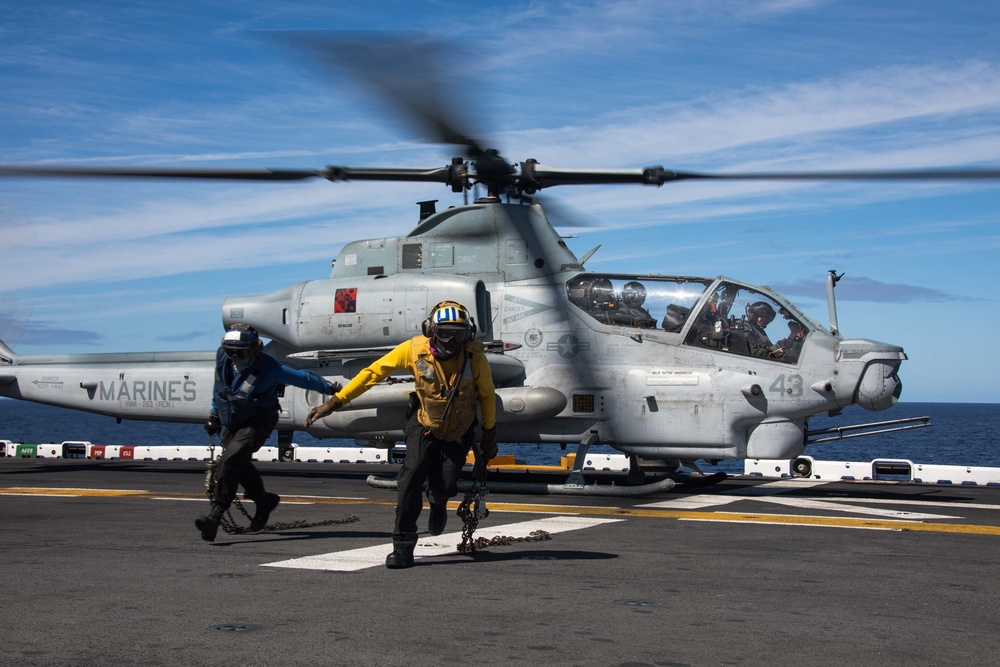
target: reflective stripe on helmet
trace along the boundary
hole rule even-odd
[[[252,329],[237,325],[230,328],[226,331],[222,341],[222,346],[226,348],[244,348],[253,346],[257,343],[258,339],[256,332]]]
[[[467,326],[468,322],[467,316],[464,310],[453,306],[446,306],[440,308],[435,311],[432,317],[433,323],[437,325],[444,325]]]

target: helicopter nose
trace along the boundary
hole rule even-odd
[[[907,358],[901,347],[864,339],[841,340],[836,351],[842,378],[857,377],[854,394],[854,402],[865,409],[873,411],[883,411],[895,405],[901,395],[902,383],[897,374],[901,362]]]
[[[895,405],[901,395],[902,383],[896,372],[900,363],[896,362],[895,364],[885,363],[873,363],[866,368],[858,387],[857,403],[863,408],[873,411],[879,411],[887,409]]]

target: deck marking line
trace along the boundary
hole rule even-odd
[[[749,500],[777,504],[805,509],[815,509],[911,520],[939,519],[960,519],[964,517],[874,508],[854,505],[855,499],[846,498],[803,498],[795,496],[778,496],[795,488],[798,483],[788,483],[779,488],[773,488],[769,493],[747,494],[743,493],[735,494],[731,492],[715,495],[690,496],[641,505],[642,508],[676,510],[695,510],[721,506],[744,500]],[[955,503],[933,503],[920,501],[890,500],[866,500],[865,502],[884,504],[907,504],[927,507],[934,506],[955,509],[963,507],[975,508],[971,505],[959,505]],[[1000,506],[984,506],[980,508],[1000,509]]]
[[[909,521],[830,517],[798,521],[795,517],[776,514],[764,515],[730,512],[698,512],[696,507],[685,508],[681,505],[670,505],[678,499],[643,506],[625,507],[550,505],[538,505],[492,502],[489,507],[496,512],[507,511],[557,513],[589,516],[614,514],[619,517],[641,517],[698,521],[730,521],[736,523],[761,523],[864,528],[884,528],[890,530],[903,530],[988,535],[1000,535],[1000,526]],[[155,498],[161,500],[205,501],[204,494],[157,492],[133,490],[24,487],[0,487],[0,496],[69,497],[114,497]],[[394,500],[357,499],[317,496],[300,496],[318,505],[378,505],[395,506]],[[870,499],[862,502],[943,506],[956,509],[1000,509],[1000,505],[969,504],[917,501],[898,499]],[[836,503],[857,502],[848,498],[825,498],[824,502]],[[800,487],[800,482],[777,482],[789,490]],[[732,496],[733,500],[764,500],[743,495]],[[282,498],[291,502],[293,496]],[[946,518],[939,515],[934,518]]]
[[[386,556],[392,549],[392,543],[262,564],[262,566],[337,571],[355,571],[384,565]],[[565,517],[557,516],[518,523],[480,528],[476,535],[489,539],[495,536],[528,537],[532,531],[543,530],[549,533],[557,533],[583,529],[603,524],[622,521],[624,519],[613,519],[586,517]],[[457,547],[461,542],[462,532],[453,532],[434,537],[421,538],[414,553],[417,559],[433,556],[457,554]]]
[[[743,496],[767,496],[786,493],[792,491],[812,489],[812,487],[830,484],[831,480],[819,480],[795,479],[793,480],[780,480],[755,486],[736,489],[725,492],[726,495]]]
[[[9,487],[0,489],[0,495],[27,495],[69,497],[109,497],[142,496],[149,492],[142,490],[123,490],[88,488],[54,488],[32,487]]]
[[[804,509],[825,510],[906,520],[932,520],[959,519],[964,517],[934,514],[910,512],[902,510],[886,509],[854,505],[843,503],[833,503],[823,500],[802,498],[778,497],[758,497],[757,501]]]
[[[719,495],[702,495],[682,497],[653,503],[639,505],[638,507],[658,509],[685,510],[693,510],[730,504],[744,499],[721,494]]]
[[[779,480],[747,488],[734,489],[715,495],[696,495],[640,505],[645,508],[654,508],[692,510],[708,507],[714,507],[732,503],[749,498],[758,498],[762,496],[773,496],[799,490],[807,490],[813,487],[831,483],[828,481],[798,479],[796,480]]]
[[[790,523],[786,521],[770,520],[752,520],[747,518],[739,519],[692,518],[683,518],[679,521],[702,522],[720,522],[741,524],[787,526],[790,525],[812,527],[857,529],[866,530],[897,531],[904,530],[900,528],[878,525],[852,525],[840,524],[820,523],[798,522]]]
[[[879,498],[865,498],[863,502],[870,504],[897,505],[912,505],[926,507],[944,507],[952,509],[973,509],[1000,510],[1000,505],[975,503],[968,503],[957,501],[948,502],[940,501],[918,500]],[[833,497],[825,497],[822,499],[828,502],[845,503],[857,502],[857,498]]]
[[[933,522],[842,517],[831,517],[719,512],[717,513],[692,513],[688,516],[678,516],[678,520],[687,521],[748,523],[821,527],[837,527],[922,532],[937,532],[963,534],[1000,535],[1000,526],[965,524],[950,524]]]

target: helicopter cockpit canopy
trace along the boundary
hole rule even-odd
[[[674,333],[680,332],[695,305],[713,281],[704,278],[647,276],[635,277],[612,274],[585,273],[576,276],[566,283],[569,301],[601,323],[644,329],[660,329]]]
[[[764,358],[787,363],[797,363],[804,341],[810,330],[805,318],[793,314],[792,310],[767,295],[744,286],[722,281],[702,307],[685,339],[687,344],[715,349],[735,354]]]
[[[697,311],[696,306],[714,281],[704,278],[583,273],[567,281],[569,301],[600,323],[670,333],[682,333],[690,319],[691,323],[684,338],[685,344],[733,354],[762,358],[793,364],[797,362],[808,331],[820,327],[771,296],[743,285],[722,280]]]

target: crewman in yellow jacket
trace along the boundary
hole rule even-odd
[[[397,487],[398,492],[392,551],[386,558],[387,568],[408,568],[414,564],[413,554],[417,539],[417,520],[422,508],[421,488],[426,480],[430,514],[428,529],[431,535],[441,535],[447,522],[447,500],[457,494],[457,482],[474,440],[477,421],[477,402],[481,412],[483,429],[480,444],[484,465],[497,454],[495,389],[482,344],[475,340],[475,323],[464,306],[451,300],[436,305],[423,325],[423,334],[404,342],[363,370],[342,389],[308,415],[306,426],[342,407],[396,371],[407,370],[415,377],[415,393],[419,403],[406,425],[406,454]]]

